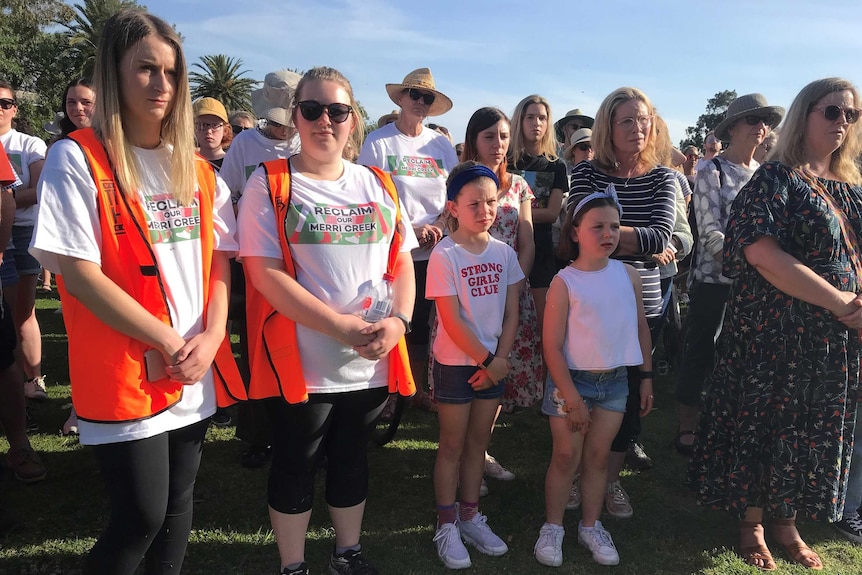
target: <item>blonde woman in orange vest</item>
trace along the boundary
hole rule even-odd
[[[335,532],[335,548],[329,564],[331,574],[378,573],[361,553],[359,539],[368,487],[367,441],[372,425],[386,403],[390,391],[410,395],[415,391],[403,336],[409,331],[415,293],[411,250],[418,245],[408,217],[401,211],[392,179],[380,170],[354,165],[341,158],[348,140],[363,129],[349,81],[333,68],[314,68],[304,75],[297,87],[290,111],[302,143],[300,153],[286,160],[267,162],[250,176],[239,204],[240,255],[247,277],[247,309],[251,375],[249,398],[272,397],[273,458],[268,487],[269,512],[280,555],[282,574],[309,574],[305,556],[305,540],[312,507],[315,469],[321,456],[327,456],[326,498]],[[364,290],[383,281],[384,275],[392,281],[391,311]],[[365,302],[381,313],[375,324],[360,318]]]
[[[119,12],[105,23],[96,64],[95,85],[98,97],[92,129],[79,130],[54,145],[42,175],[38,219],[31,251],[46,268],[56,273],[69,340],[69,369],[81,443],[92,446],[107,487],[111,510],[109,524],[87,556],[84,574],[133,574],[143,558],[147,575],[179,574],[191,529],[193,490],[206,428],[218,404],[227,405],[245,394],[225,333],[229,283],[228,257],[237,249],[229,190],[203,159],[194,156],[192,118],[186,64],[176,32],[164,21],[139,10]]]

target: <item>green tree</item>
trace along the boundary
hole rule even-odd
[[[92,77],[99,40],[106,21],[112,16],[123,9],[136,7],[145,8],[133,0],[84,0],[84,4],[75,4],[71,21],[65,26],[68,30],[68,44],[77,61],[77,66],[75,70],[80,77]]]
[[[244,62],[239,58],[233,58],[222,54],[201,56],[201,62],[192,64],[192,69],[196,68],[201,71],[191,70],[189,76],[193,98],[210,97],[217,99],[225,106],[228,111],[239,110],[251,111],[251,91],[260,81],[243,77],[249,71],[241,69]]]
[[[704,138],[708,132],[714,130],[723,119],[729,105],[737,96],[736,90],[725,90],[716,94],[708,100],[705,113],[699,116],[696,125],[686,128],[686,138],[680,142],[680,149],[684,149],[691,144],[702,150]]]

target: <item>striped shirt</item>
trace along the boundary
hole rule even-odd
[[[626,179],[607,175],[599,171],[589,162],[580,162],[573,171],[567,209],[583,194],[605,190],[611,182],[615,186],[622,209],[621,225],[634,228],[638,242],[638,256],[622,256],[615,258],[630,264],[638,270],[643,284],[643,302],[647,318],[658,317],[662,310],[662,299],[659,268],[650,256],[665,250],[672,234],[675,216],[675,178],[672,170],[658,166],[644,175]]]

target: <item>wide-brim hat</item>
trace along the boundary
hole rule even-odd
[[[408,73],[400,84],[386,84],[386,90],[391,100],[399,106],[400,94],[405,90],[413,88],[432,93],[435,95],[435,100],[429,108],[427,116],[436,116],[444,114],[452,108],[453,104],[450,98],[436,89],[435,83],[430,69],[426,68],[421,68]]]
[[[284,69],[268,73],[265,78],[263,87],[252,91],[251,95],[252,107],[256,116],[260,118],[266,118],[269,111],[274,108],[283,109],[289,109],[296,88],[301,76],[290,70]],[[288,115],[286,125],[293,125]],[[271,118],[267,118],[279,123],[283,123]]]
[[[572,133],[570,139],[570,143],[566,148],[563,155],[564,158],[569,158],[572,156],[573,150],[577,145],[586,142],[591,142],[591,138],[592,130],[589,128],[581,128]]]
[[[391,113],[383,115],[379,118],[377,123],[377,127],[380,128],[384,126],[397,120],[399,116],[399,111],[394,109]]]
[[[715,129],[715,133],[716,137],[723,141],[730,141],[731,138],[728,129],[738,120],[748,115],[771,116],[770,126],[774,128],[780,123],[785,114],[785,108],[778,106],[769,106],[766,99],[762,94],[756,93],[743,95],[737,98],[729,105],[725,117]]]
[[[194,102],[193,107],[194,117],[196,118],[203,115],[212,115],[217,117],[225,123],[228,123],[228,116],[225,107],[221,102],[214,98],[208,97],[204,97]]]
[[[281,107],[272,107],[264,112],[264,113],[261,117],[266,120],[269,121],[286,126],[292,126],[292,121],[289,108]]]
[[[564,143],[566,139],[563,131],[563,127],[572,120],[577,120],[582,126],[582,128],[592,128],[594,124],[594,118],[586,115],[578,108],[576,108],[567,112],[565,116],[560,119],[554,124],[557,140]]]

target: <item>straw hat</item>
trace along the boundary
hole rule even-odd
[[[453,106],[451,99],[441,92],[436,89],[434,80],[430,69],[426,68],[420,68],[409,73],[400,84],[386,84],[386,90],[391,100],[398,105],[401,93],[405,90],[413,88],[432,93],[436,96],[434,103],[429,108],[427,116],[436,116],[441,115],[449,111]]]
[[[290,70],[284,69],[268,73],[265,78],[263,87],[252,91],[251,98],[253,111],[258,118],[265,118],[283,125],[292,125],[289,114],[283,114],[289,109],[293,95],[301,76]],[[269,112],[273,109],[278,109],[271,113]]]
[[[384,126],[397,120],[399,116],[399,111],[394,109],[391,113],[383,115],[379,118],[377,123],[377,127],[380,128]]]
[[[203,115],[212,115],[217,117],[225,123],[228,123],[228,116],[225,107],[221,102],[214,98],[208,97],[204,97],[194,102],[193,107],[194,117],[196,118]]]
[[[755,115],[765,117],[769,117],[769,126],[773,128],[777,126],[781,121],[785,113],[785,108],[778,106],[769,106],[765,97],[761,94],[757,93],[743,95],[737,98],[729,105],[724,119],[715,129],[715,133],[716,137],[723,141],[730,141],[731,137],[727,130],[738,120],[749,115]]]
[[[554,125],[555,129],[555,134],[558,141],[565,142],[565,136],[563,130],[564,126],[571,121],[576,120],[581,124],[582,128],[592,128],[594,123],[594,118],[586,115],[578,108],[576,108],[567,112],[565,116],[557,121]]]
[[[573,149],[579,144],[586,142],[591,142],[591,136],[592,130],[589,128],[581,128],[571,134],[570,143],[565,150],[562,156],[567,159],[571,158],[573,154]]]

